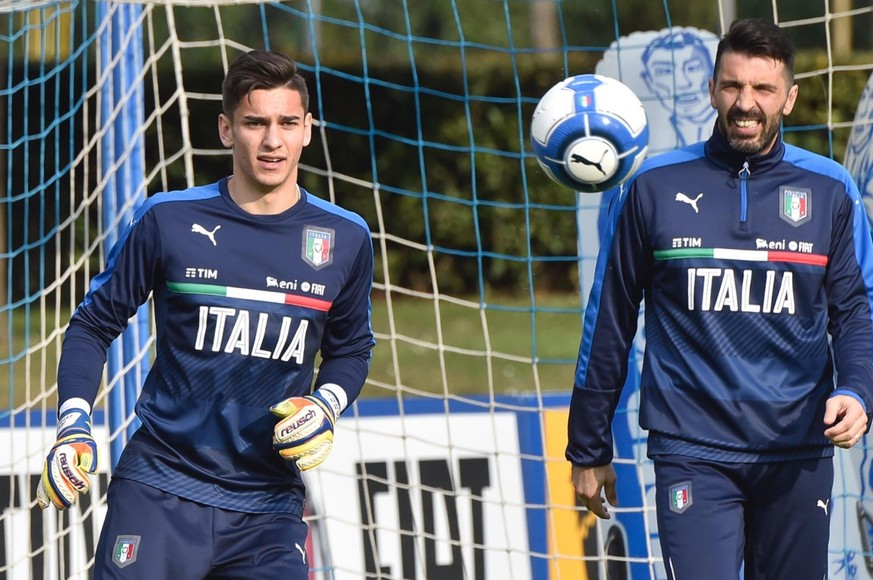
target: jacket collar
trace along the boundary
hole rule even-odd
[[[705,153],[707,158],[721,168],[737,173],[743,168],[745,162],[749,162],[749,170],[751,174],[760,173],[777,165],[783,159],[785,148],[781,132],[777,134],[776,142],[771,150],[763,155],[749,155],[738,152],[732,148],[716,123],[711,136],[705,144]]]

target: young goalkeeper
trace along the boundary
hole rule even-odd
[[[108,487],[108,510],[96,552],[93,578],[308,578],[307,526],[302,520],[305,487],[300,473],[323,462],[331,450],[334,422],[359,393],[367,375],[374,340],[370,325],[370,294],[373,271],[373,251],[368,225],[358,216],[315,197],[298,186],[298,161],[311,136],[308,89],[293,60],[274,52],[251,51],[231,64],[223,84],[223,112],[217,120],[221,143],[232,150],[233,175],[210,185],[155,195],[144,203],[109,255],[106,269],[92,280],[90,290],[70,320],[58,369],[59,399],[58,441],[49,452],[37,493],[39,505],[66,509],[86,490],[98,465],[89,416],[100,385],[107,348],[151,293],[156,323],[156,357],[135,409],[142,424],[125,447]],[[322,358],[313,384],[316,353]]]

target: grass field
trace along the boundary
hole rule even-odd
[[[52,313],[48,316],[43,315],[38,309],[31,309],[28,317],[16,310],[14,315],[3,320],[2,328],[4,335],[0,342],[0,396],[5,398],[4,408],[15,408],[29,401],[33,405],[43,394],[44,389],[56,383],[56,370],[60,345],[60,334],[56,331],[52,335],[52,329],[59,323],[65,323],[70,313]],[[54,405],[54,395],[45,396],[47,404]],[[7,320],[11,319],[11,329],[6,328]],[[12,338],[11,347],[8,338],[10,333]]]
[[[490,393],[516,393],[543,390],[567,390],[571,388],[581,329],[578,296],[549,296],[533,310],[528,302],[507,298],[481,309],[441,301],[437,308],[433,301],[407,299],[393,304],[394,333],[390,333],[389,309],[384,304],[374,303],[373,326],[379,340],[373,356],[370,378],[377,386],[369,391],[377,395],[383,382],[392,391],[397,384],[414,391],[456,394]]]
[[[367,387],[361,396],[395,396],[398,386],[408,393],[455,394],[515,394],[540,389],[545,391],[570,390],[581,328],[577,295],[557,295],[539,299],[534,310],[527,299],[504,298],[480,309],[475,301],[435,301],[410,298],[393,301],[390,311],[385,301],[374,301],[372,317],[377,340]],[[12,348],[0,344],[0,385],[6,386],[0,396],[13,397],[12,407],[17,407],[40,396],[43,386],[55,384],[59,336],[49,334],[56,321],[66,324],[69,312],[42,315],[35,309],[28,319],[20,315],[13,316]],[[45,403],[52,405],[55,397],[49,393]]]

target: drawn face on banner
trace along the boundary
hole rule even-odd
[[[596,73],[619,79],[633,90],[644,104],[650,127],[650,156],[704,140],[711,134],[716,116],[709,99],[708,82],[713,73],[715,52],[719,38],[712,33],[692,28],[675,28],[658,31],[637,32],[613,42],[596,67]]]
[[[679,118],[691,121],[703,119],[708,120],[712,115],[711,105],[705,94],[713,71],[713,61],[708,50],[699,37],[689,32],[676,32],[661,35],[648,45],[642,54],[643,68],[642,76],[648,87],[667,111]]]
[[[872,74],[859,101],[854,120],[854,125],[848,142],[845,160],[845,166],[852,175],[859,189],[867,211],[868,218],[873,222],[873,76]]]

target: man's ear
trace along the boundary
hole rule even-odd
[[[233,145],[232,122],[223,112],[218,117],[218,127],[219,137],[223,146],[230,149]]]
[[[782,111],[784,116],[788,116],[793,109],[798,94],[799,88],[797,84],[793,84],[789,90],[787,99]]]

